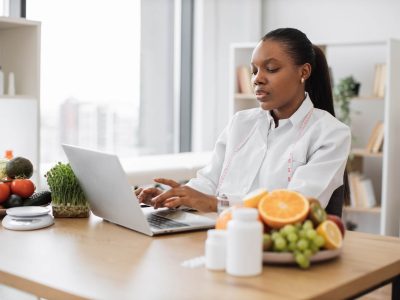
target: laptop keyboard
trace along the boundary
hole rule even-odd
[[[159,229],[176,228],[190,226],[187,224],[171,220],[161,216],[154,214],[149,214],[147,217],[147,219],[149,223],[151,226],[156,228]]]

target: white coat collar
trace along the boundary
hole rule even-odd
[[[283,120],[280,120],[280,126],[288,121],[289,121],[295,126],[302,122],[302,121],[310,110],[314,107],[314,106],[308,94],[309,93],[305,93],[305,98],[301,105],[292,115],[292,116],[287,119]],[[265,111],[267,118],[269,124],[273,124],[274,120],[271,111]]]
[[[314,106],[310,98],[309,97],[308,93],[306,93],[305,98],[300,107],[298,108],[296,112],[292,114],[292,115],[289,119],[294,126],[298,125],[299,124],[303,121],[306,116]]]

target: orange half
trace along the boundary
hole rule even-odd
[[[258,208],[258,206],[262,198],[268,194],[268,192],[266,189],[262,188],[255,190],[245,196],[243,200],[243,205],[246,207],[254,208]]]
[[[276,190],[269,193],[261,199],[258,207],[262,220],[268,225],[273,228],[280,228],[288,224],[293,224],[297,222],[301,222],[305,220],[309,211],[309,202],[306,197],[297,192],[283,189],[279,190]]]

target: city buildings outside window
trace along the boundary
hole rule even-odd
[[[65,159],[61,146],[62,142],[115,153],[122,157],[136,155],[143,152],[140,148],[138,129],[139,125],[140,97],[140,23],[141,1],[114,0],[106,1],[87,0],[83,1],[75,0],[27,0],[27,18],[41,21],[41,163],[50,163]]]

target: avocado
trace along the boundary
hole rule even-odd
[[[33,166],[31,162],[27,159],[23,157],[16,157],[6,163],[6,173],[8,177],[15,178],[29,178],[32,176],[33,172]]]

